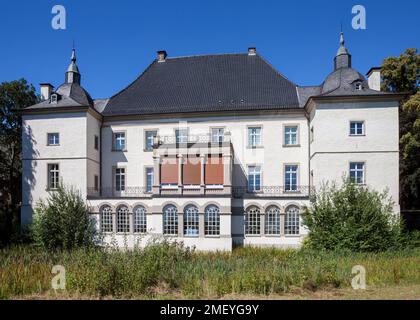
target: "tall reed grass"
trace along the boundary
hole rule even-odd
[[[352,270],[353,265],[363,265],[366,269],[367,285],[384,286],[411,284],[420,284],[420,249],[377,253],[326,252],[319,251],[266,249],[244,247],[236,249],[231,253],[202,253],[187,249],[180,244],[171,244],[165,242],[152,244],[145,248],[126,251],[98,248],[48,252],[36,247],[28,246],[19,246],[0,250],[0,299],[6,299],[51,293],[52,265],[63,265],[66,270],[66,291],[60,294],[71,296],[78,295],[94,298],[99,298],[108,296],[125,298],[136,297],[159,298],[163,293],[172,292],[181,297],[192,298],[214,298],[229,294],[273,294],[287,292],[294,288],[308,288],[314,290],[322,288],[351,286]]]

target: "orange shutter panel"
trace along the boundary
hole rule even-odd
[[[205,170],[205,182],[208,186],[213,184],[218,185],[223,185],[224,183],[224,170],[223,157],[219,156],[209,156],[206,163]]]
[[[201,167],[200,158],[196,157],[191,157],[193,158],[187,158],[183,165],[183,184],[186,185],[200,185],[201,183]]]
[[[161,165],[161,184],[178,184],[178,159],[176,158],[164,158]]]

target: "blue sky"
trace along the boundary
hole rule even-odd
[[[319,85],[331,70],[333,58],[337,50],[341,21],[345,33],[346,45],[353,57],[353,66],[364,74],[370,67],[380,65],[385,57],[398,55],[409,47],[419,47],[420,41],[420,0],[383,0],[337,1],[325,0],[309,1],[213,0],[143,1],[125,0],[115,1],[93,0],[85,1],[67,0],[53,1],[49,0],[27,1],[2,1],[0,13],[1,46],[0,55],[0,82],[24,77],[38,89],[39,82],[50,82],[56,87],[64,81],[64,73],[70,61],[72,41],[75,40],[79,67],[82,74],[82,84],[94,98],[103,98],[113,95],[133,81],[155,58],[157,50],[166,50],[169,56],[176,56],[246,52],[251,45],[278,70],[298,85]],[[356,3],[364,5],[367,12],[367,30],[353,30],[351,26],[352,15],[351,10]],[[53,30],[51,26],[52,15],[51,10],[55,4],[65,5],[67,13],[67,30]]]

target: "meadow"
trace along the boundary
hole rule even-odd
[[[292,293],[297,289],[312,292],[340,289],[351,289],[352,267],[361,264],[366,270],[366,286],[385,289],[409,286],[420,286],[420,249],[415,249],[374,253],[362,253],[301,250],[289,250],[252,248],[248,247],[237,248],[231,253],[202,253],[187,249],[180,244],[159,243],[150,245],[144,249],[125,251],[93,248],[68,251],[48,251],[35,246],[24,245],[0,249],[0,299],[10,299],[34,297],[86,298],[91,299],[121,298],[160,299],[170,298],[183,299],[198,299],[232,297],[242,297],[261,298]],[[55,264],[65,266],[66,276],[66,289],[57,291],[51,290],[52,268]]]

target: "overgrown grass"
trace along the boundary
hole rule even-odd
[[[0,299],[6,299],[32,295],[43,295],[51,292],[52,266],[58,264],[63,265],[66,269],[66,288],[65,295],[79,295],[95,298],[109,296],[125,298],[135,297],[158,298],[164,294],[170,293],[187,298],[215,298],[228,294],[279,294],[298,288],[315,290],[333,287],[349,287],[353,276],[351,272],[353,265],[363,265],[366,269],[367,285],[383,286],[420,284],[420,249],[377,253],[328,252],[301,250],[261,249],[248,247],[235,249],[233,253],[200,253],[189,250],[178,244],[161,243],[151,245],[146,248],[123,252],[115,250],[91,249],[49,252],[36,247],[22,246],[0,250]]]

